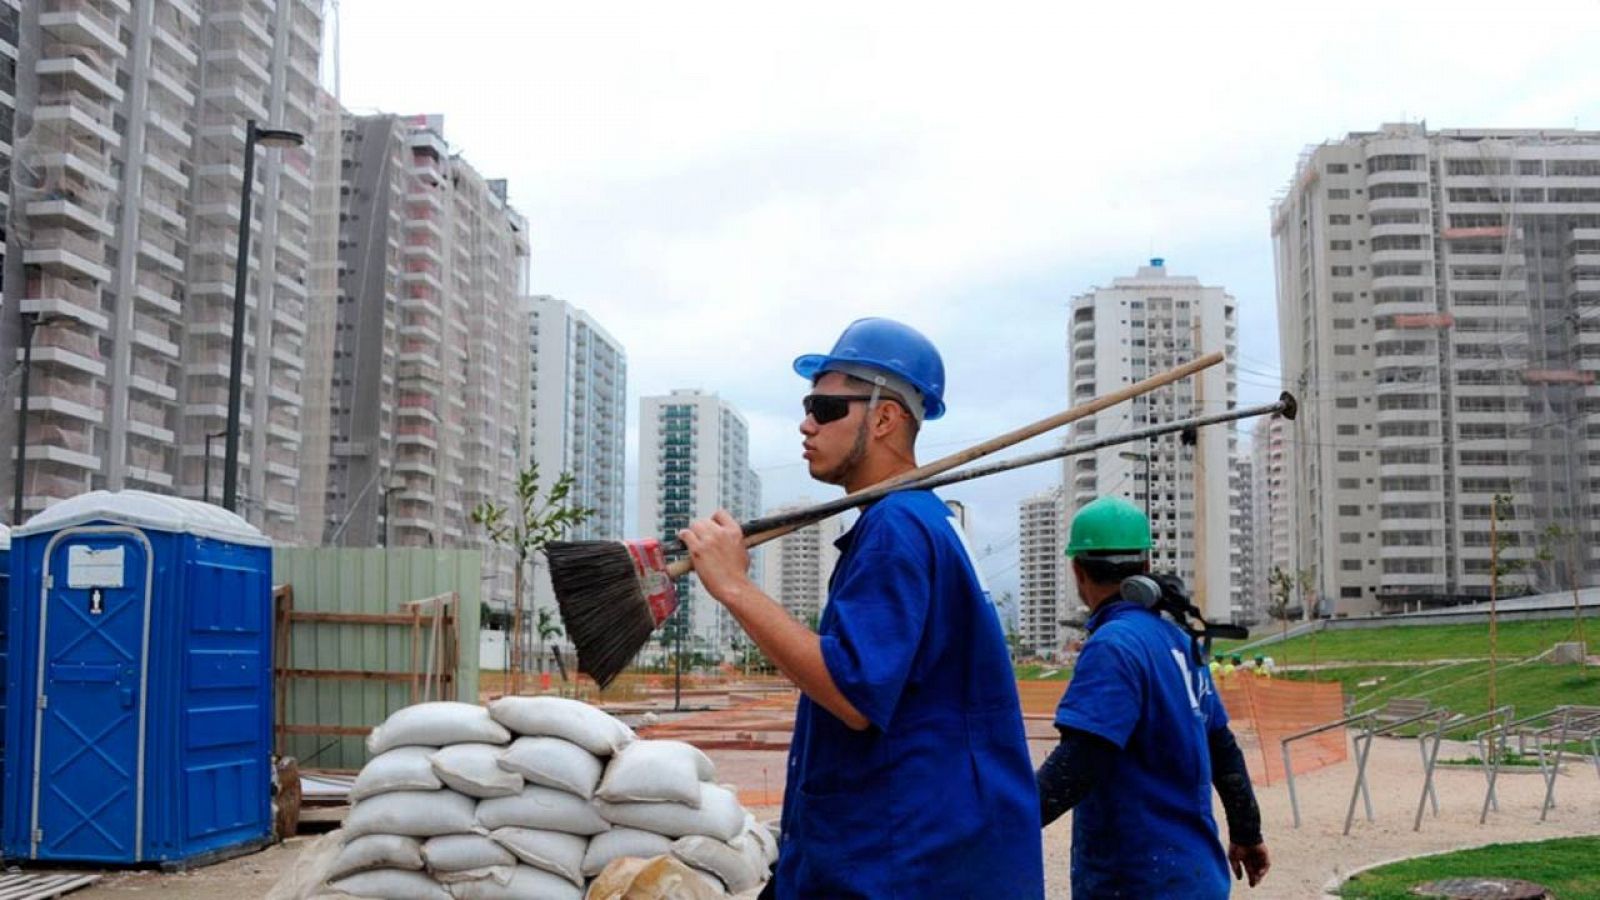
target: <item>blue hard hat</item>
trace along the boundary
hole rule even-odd
[[[943,415],[944,368],[939,352],[925,336],[905,324],[884,318],[863,318],[850,323],[828,354],[807,354],[794,360],[794,369],[800,375],[812,380],[842,363],[867,366],[898,376],[911,384],[922,396],[925,420],[933,420]]]

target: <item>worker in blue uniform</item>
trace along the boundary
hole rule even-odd
[[[802,691],[789,758],[778,864],[766,895],[778,898],[970,898],[1024,900],[1043,897],[1039,804],[1007,644],[961,533],[945,504],[929,491],[909,490],[888,495],[865,508],[856,523],[837,543],[840,554],[815,634],[751,582],[740,528],[724,510],[681,531],[704,588],[730,611],[755,643]],[[813,384],[804,401],[804,455],[813,478],[854,492],[916,468],[914,443],[922,422],[943,414],[944,370],[939,353],[922,334],[887,319],[863,319],[849,325],[829,354],[801,356],[793,367]]]
[[[1100,897],[1224,899],[1230,893],[1229,870],[1255,887],[1271,865],[1261,834],[1260,817],[1245,763],[1194,637],[1130,594],[1127,582],[1149,572],[1150,527],[1144,512],[1121,498],[1101,497],[1085,505],[1071,522],[1068,549],[1079,597],[1090,610],[1088,638],[1056,715],[1061,741],[1037,773],[1042,821],[1047,825],[1072,808],[1071,881],[1074,900]],[[1222,800],[1231,837],[1226,853],[1219,842],[1210,794],[1214,786]],[[1155,601],[1155,582],[1144,577],[1152,591],[1143,595]]]

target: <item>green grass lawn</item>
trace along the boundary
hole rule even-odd
[[[1055,665],[1045,665],[1034,663],[1015,665],[1016,679],[1024,680],[1067,681],[1071,674],[1071,668]]]
[[[1563,900],[1600,900],[1600,837],[1581,837],[1520,844],[1501,844],[1399,862],[1356,875],[1340,888],[1340,896],[1365,900],[1408,900],[1416,896],[1409,891],[1413,885],[1444,878],[1480,876],[1524,879],[1542,884]]]
[[[1480,662],[1383,666],[1361,665],[1287,673],[1283,677],[1300,680],[1336,681],[1344,685],[1346,696],[1355,698],[1354,712],[1374,710],[1394,698],[1425,697],[1455,713],[1472,714],[1488,711],[1489,663]],[[1496,705],[1514,705],[1518,718],[1563,704],[1600,705],[1600,668],[1581,669],[1575,664],[1557,666],[1536,662],[1514,665],[1515,660],[1500,661],[1495,675]]]
[[[1488,623],[1423,626],[1395,626],[1377,629],[1334,630],[1295,638],[1247,653],[1269,655],[1281,666],[1331,662],[1414,661],[1484,657],[1489,656]],[[1521,658],[1545,651],[1555,643],[1575,639],[1575,626],[1571,619],[1539,621],[1501,622],[1497,628],[1497,656]],[[1600,618],[1585,617],[1585,632],[1591,647],[1600,645]],[[1218,641],[1214,646],[1216,652],[1230,653],[1241,643]],[[1270,624],[1252,629],[1255,640],[1270,635],[1275,630]]]

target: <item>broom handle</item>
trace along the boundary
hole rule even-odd
[[[744,544],[748,548],[773,540],[844,509],[866,504],[883,496],[906,482],[928,478],[1032,438],[1192,375],[1223,361],[1222,352],[1212,352],[1176,367],[1028,425],[972,446],[836,500],[789,512],[751,520],[740,525],[745,534]],[[669,564],[667,573],[670,578],[680,577],[693,569],[692,560],[686,557]],[[669,543],[681,551],[681,543],[675,540]]]

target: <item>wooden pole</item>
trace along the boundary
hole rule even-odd
[[[1202,371],[1223,361],[1224,354],[1212,351],[1189,362],[1005,434],[987,440],[854,493],[850,497],[887,493],[897,485],[934,476],[1063,426]],[[812,524],[816,519],[806,515],[806,509],[783,515],[794,518],[792,522],[747,532],[744,541],[746,547],[754,547]],[[667,577],[676,579],[693,570],[692,560],[686,557],[670,564],[667,569]]]
[[[1494,494],[1491,503],[1490,535],[1491,541],[1491,577],[1489,601],[1489,654],[1488,687],[1488,709],[1496,709],[1496,669],[1497,623],[1496,606],[1498,578],[1498,545],[1497,522],[1500,494]]]
[[[1192,471],[1195,516],[1193,520],[1195,561],[1192,594],[1195,605],[1211,620],[1216,614],[1208,606],[1208,550],[1206,514],[1207,508],[1206,483],[1205,435],[1197,429],[1195,433],[1194,460]],[[1194,378],[1194,403],[1195,415],[1204,415],[1204,390],[1205,376],[1202,372]],[[1200,347],[1201,333],[1200,309],[1197,304],[1191,310],[1193,316],[1191,353],[1197,353]]]
[[[1576,563],[1578,533],[1576,529],[1568,538],[1567,566],[1569,581],[1572,587],[1574,619],[1577,640],[1580,647],[1579,659],[1580,663],[1580,673],[1586,673],[1588,651],[1579,595],[1579,584]]]

